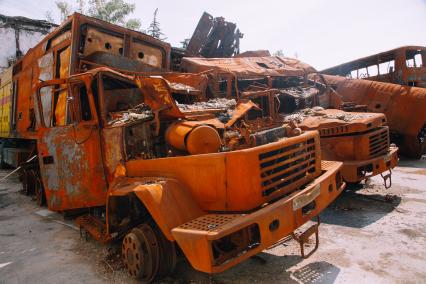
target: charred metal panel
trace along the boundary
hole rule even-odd
[[[102,154],[103,158],[104,165],[107,175],[108,182],[112,182],[114,178],[114,174],[116,170],[118,165],[124,162],[123,143],[123,127],[112,127],[110,128],[104,128],[102,132],[102,145],[104,145]]]
[[[78,52],[83,55],[76,58],[72,64],[73,66],[72,72],[76,72],[90,68],[95,68],[101,66],[108,66],[126,71],[150,71],[150,68],[163,69],[168,69],[170,64],[170,52],[171,48],[169,44],[142,33],[134,31],[92,18],[78,14],[74,14],[73,17],[76,23],[77,30],[74,31],[73,38],[78,45]],[[104,53],[123,58],[123,60],[129,59],[127,63],[119,64],[119,59],[112,57],[116,64],[111,64],[105,60],[100,62],[95,59],[106,59],[104,58],[99,58],[99,53]],[[138,66],[144,68],[134,69],[138,62],[143,64]],[[88,60],[89,64],[81,64],[81,62]],[[126,69],[126,64],[133,68]],[[134,64],[130,64],[129,60],[133,60]],[[98,53],[98,56],[93,55]]]
[[[84,56],[90,55],[96,51],[102,50],[114,54],[119,55],[123,55],[124,47],[124,40],[123,36],[114,35],[100,31],[92,27],[87,27],[87,34],[85,38],[84,47],[84,53],[83,51]]]
[[[236,28],[236,24],[228,22],[222,17],[218,17],[214,18],[206,12],[204,12],[188,44],[186,51],[187,56],[201,56],[209,58],[226,57],[230,57],[239,53],[239,41],[244,35]]]
[[[164,54],[163,53],[159,48],[142,42],[137,40],[138,39],[134,39],[132,45],[131,43],[130,57],[131,59],[136,60],[157,68],[162,68]]]
[[[39,162],[49,209],[59,211],[105,205],[106,201],[106,185],[101,155],[99,135],[97,131],[93,129],[85,129],[74,126],[62,126],[64,127],[45,128],[41,130],[41,137],[38,141],[38,150],[40,157],[40,162]]]
[[[213,20],[214,22],[213,16],[205,12],[204,12],[200,19],[194,32],[190,40],[186,49],[187,54],[190,55],[195,56],[200,55],[203,46],[206,41],[207,41],[209,33],[211,30],[213,26]]]

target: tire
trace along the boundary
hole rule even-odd
[[[45,191],[40,177],[38,176],[36,176],[35,181],[35,188],[34,186],[36,201],[37,205],[41,207],[46,205],[46,200]]]
[[[173,273],[176,265],[176,251],[174,243],[169,241],[155,224],[149,224],[145,223],[133,229],[123,238],[122,247],[122,256],[123,262],[130,275],[135,278],[141,280],[145,283],[149,283]]]

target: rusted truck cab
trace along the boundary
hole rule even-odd
[[[184,108],[175,101],[179,96],[200,95],[194,88],[159,76],[131,77],[106,69],[96,69],[70,78],[43,82],[35,89],[37,108],[39,162],[48,206],[50,210],[61,211],[85,208],[99,208],[101,219],[86,214],[77,219],[78,224],[101,242],[122,238],[123,260],[131,275],[149,282],[174,270],[177,245],[195,269],[210,273],[222,272],[279,241],[316,216],[336,198],[345,186],[340,174],[341,162],[322,161],[318,131],[298,132],[267,116],[251,119],[252,112],[259,113],[258,107],[249,100],[220,102],[204,110],[196,110],[197,102]],[[304,257],[303,244],[309,236],[315,234],[318,241],[318,224],[314,224],[303,235],[294,237],[300,241]],[[204,75],[193,75],[202,81]]]
[[[369,178],[380,174],[384,178],[384,183],[387,188],[391,186],[391,170],[398,164],[398,148],[389,142],[389,130],[385,115],[378,113],[346,112],[341,110],[333,109],[323,109],[319,107],[307,109],[289,115],[285,115],[285,120],[290,120],[297,121],[300,128],[304,130],[319,130],[321,138],[321,146],[323,158],[327,160],[343,161],[342,174],[345,180],[350,183],[357,183]]]
[[[351,79],[339,76],[325,75],[321,75],[323,81],[335,90],[337,94],[343,102],[342,108],[348,111],[356,111],[360,109],[369,112],[378,112],[386,115],[391,135],[391,140],[399,146],[401,154],[408,157],[419,159],[426,151],[426,113],[424,110],[426,106],[426,88],[403,86],[396,84],[359,79]],[[310,75],[310,78],[318,78],[318,75]]]

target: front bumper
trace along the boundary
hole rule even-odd
[[[347,182],[355,183],[377,175],[385,172],[390,170],[396,166],[398,162],[398,147],[391,147],[387,154],[379,157],[368,160],[362,161],[344,161],[343,166],[341,171],[343,176],[343,179]]]
[[[298,228],[325,209],[340,193],[345,185],[342,181],[340,171],[342,162],[322,161],[322,175],[317,178],[302,189],[298,190],[287,196],[249,214],[210,214],[202,216],[172,229],[172,234],[189,261],[195,269],[208,273],[219,273],[266,249],[292,233]],[[225,240],[232,240],[241,248],[232,251],[224,258],[217,255],[218,245]],[[241,246],[242,242],[248,246]]]

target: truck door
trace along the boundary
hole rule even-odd
[[[91,90],[90,83],[79,82],[64,84],[65,80],[58,79],[54,85],[48,85],[40,88],[37,94],[39,103],[39,110],[38,121],[40,125],[39,138],[37,143],[42,180],[49,209],[59,211],[105,205],[107,188],[101,154],[100,133],[98,118]]]

